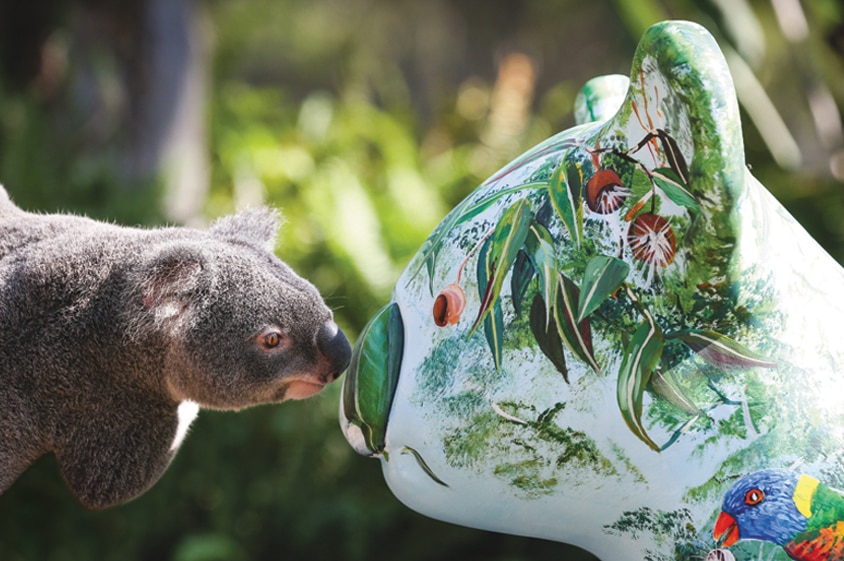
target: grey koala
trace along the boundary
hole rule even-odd
[[[279,224],[278,215],[264,208],[222,218],[207,231],[184,228],[139,229],[116,226],[77,216],[27,213],[15,206],[0,186],[0,494],[32,463],[43,454],[53,453],[67,485],[82,504],[94,510],[118,504],[138,496],[156,482],[171,461],[199,407],[235,410],[259,404],[310,397],[336,378],[348,367],[352,348],[316,289],[271,253]]]

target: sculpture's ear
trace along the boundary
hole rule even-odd
[[[673,171],[695,195],[701,195],[701,203],[727,196],[728,200],[719,202],[731,204],[745,184],[745,166],[742,130],[736,93],[726,61],[714,38],[701,26],[690,22],[664,22],[650,27],[641,40],[634,57],[627,99],[614,119],[616,127],[627,131],[628,140],[637,140],[638,159],[645,164]],[[680,198],[670,188],[666,194]]]
[[[649,286],[656,277],[667,278],[673,274],[668,265],[700,260],[704,253],[720,252],[720,275],[726,275],[738,227],[735,204],[747,181],[740,119],[736,95],[726,62],[712,36],[700,26],[689,22],[666,22],[649,27],[637,48],[629,81],[620,76],[608,76],[589,81],[577,98],[576,116],[585,124],[576,137],[567,139],[567,149],[555,175],[559,183],[551,186],[552,198],[557,187],[566,197],[556,197],[555,206],[571,238],[579,245],[591,235],[583,226],[603,220],[623,240],[621,258],[631,264],[640,286]],[[685,278],[683,285],[711,282],[711,278]]]
[[[212,225],[210,232],[218,238],[228,240],[240,240],[259,245],[270,252],[274,250],[277,234],[282,223],[281,215],[275,210],[265,207],[257,207],[232,215],[220,218]]]

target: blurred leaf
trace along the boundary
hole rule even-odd
[[[248,558],[241,547],[230,537],[224,534],[204,534],[186,537],[180,544],[173,557],[173,561],[235,561]]]

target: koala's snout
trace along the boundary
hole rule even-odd
[[[321,327],[317,335],[317,345],[319,349],[332,365],[333,379],[336,379],[348,366],[351,360],[352,348],[347,338],[341,329],[333,321],[329,321]]]

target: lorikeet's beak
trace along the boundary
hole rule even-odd
[[[740,538],[738,526],[733,516],[725,512],[721,512],[715,523],[713,530],[713,535],[716,541],[724,540],[720,543],[722,547],[728,547],[735,543]]]

